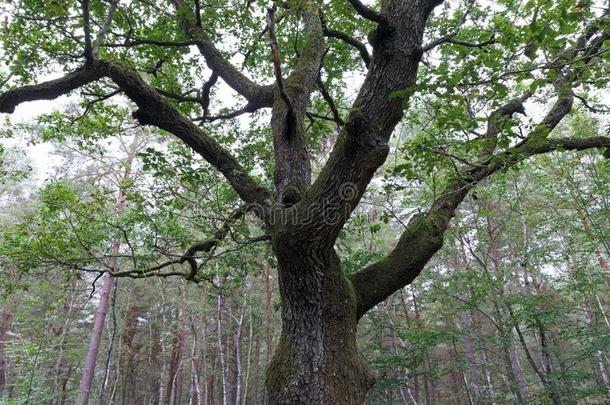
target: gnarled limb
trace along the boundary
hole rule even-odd
[[[244,201],[249,204],[255,204],[260,208],[268,206],[271,196],[270,192],[255,182],[233,156],[200,128],[180,113],[134,71],[111,62],[94,61],[89,66],[68,74],[62,78],[34,85],[17,88],[9,91],[0,96],[0,112],[12,113],[17,105],[23,102],[44,99],[53,99],[106,76],[112,79],[139,108],[133,115],[142,125],[154,125],[177,136],[222,173]]]
[[[517,113],[525,114],[523,103],[525,101],[533,95],[529,91],[520,97],[515,98],[509,101],[491,113],[488,119],[486,132],[484,138],[484,143],[479,153],[479,161],[484,161],[492,156],[496,148],[498,139],[497,138],[506,119],[511,117]]]
[[[418,65],[421,57],[421,43],[423,38],[424,26],[429,13],[416,1],[392,2],[392,13],[388,14],[389,22],[394,29],[389,33],[385,33],[384,41],[378,40],[366,78],[354,103],[327,162],[318,177],[297,209],[297,215],[312,219],[299,229],[299,236],[306,238],[323,238],[325,242],[334,243],[339,231],[353,210],[358,204],[375,171],[384,163],[389,150],[388,141],[395,127],[403,116],[404,100],[396,96],[396,92],[402,91],[415,84]],[[377,32],[376,36],[379,40],[381,33]]]
[[[374,10],[370,8],[358,0],[347,0],[352,6],[358,14],[364,18],[377,23],[381,25],[387,25],[388,21],[385,17]]]
[[[182,255],[177,258],[163,262],[154,266],[142,269],[133,269],[118,271],[113,271],[109,268],[109,273],[114,277],[123,277],[140,278],[153,276],[182,276],[189,280],[196,280],[200,266],[197,262],[197,253],[211,253],[226,237],[230,230],[230,226],[236,221],[240,219],[254,207],[250,206],[242,206],[229,215],[229,216],[214,233],[213,236],[207,239],[193,244]],[[176,265],[181,265],[188,262],[189,267],[189,271],[180,271],[160,272],[164,269]],[[255,242],[267,240],[267,236],[264,235],[253,239],[250,241]]]

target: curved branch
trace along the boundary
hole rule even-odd
[[[453,180],[447,185],[442,194],[433,201],[429,212],[416,215],[412,217],[394,249],[383,259],[366,267],[352,276],[352,280],[358,299],[358,316],[360,317],[377,304],[399,289],[411,283],[434,254],[442,247],[444,234],[458,207],[472,188],[493,174],[516,164],[533,155],[560,150],[579,150],[610,146],[610,138],[600,137],[585,139],[548,139],[549,134],[570,111],[573,104],[573,97],[570,84],[559,78],[556,87],[558,94],[554,105],[523,142],[491,157],[483,156],[484,160],[476,166],[457,174]],[[522,110],[521,98],[510,101],[494,113],[505,116]],[[487,132],[497,135],[496,119],[489,119]]]
[[[517,152],[506,152],[497,156],[497,162],[482,169],[473,169],[467,175],[452,182],[441,196],[435,200],[429,213],[416,215],[408,223],[396,246],[388,256],[356,273],[351,277],[358,299],[358,318],[362,317],[366,312],[398,290],[409,284],[416,278],[432,256],[442,247],[444,233],[457,207],[474,186],[494,173],[512,166],[532,156],[557,151],[580,151],[598,148],[610,148],[610,137],[593,137],[582,139],[565,138],[543,140],[539,145],[519,148]]]
[[[365,5],[359,0],[348,0],[348,1],[360,16],[364,18],[379,24],[382,25],[387,25],[388,23],[387,19],[383,16],[374,10]]]
[[[190,10],[183,0],[173,0],[177,13],[177,17],[184,28],[185,34],[192,39],[202,56],[204,57],[209,68],[217,73],[231,88],[244,97],[250,102],[262,107],[271,107],[273,102],[273,86],[263,86],[255,83],[229,62],[214,45],[209,39],[208,35],[200,23],[199,17],[190,11],[184,14],[184,10]]]
[[[370,55],[366,47],[362,42],[351,36],[343,32],[337,30],[331,29],[325,26],[324,28],[324,35],[331,38],[335,38],[340,40],[350,45],[358,50],[363,61],[366,67],[368,67],[371,60]]]

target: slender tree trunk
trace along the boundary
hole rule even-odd
[[[248,394],[250,377],[251,373],[252,348],[253,342],[253,322],[251,302],[250,294],[248,294],[248,306],[247,304],[248,312],[248,342],[246,358],[246,369],[244,379],[244,385],[242,399],[241,404],[247,405]],[[245,304],[244,307],[245,310]]]
[[[178,327],[175,335],[169,374],[166,393],[167,397],[167,403],[170,405],[180,405],[181,403],[184,376],[183,371],[184,355],[186,335],[185,320],[186,288],[183,280],[180,284],[181,300],[180,306],[178,312]]]
[[[208,367],[207,344],[207,317],[205,311],[207,307],[207,289],[204,289],[202,294],[201,315],[202,313],[201,320],[202,348],[201,352],[202,354],[203,366],[203,382],[204,386],[203,401],[203,405],[210,405],[210,398],[208,378]]]
[[[334,249],[300,249],[283,245],[284,241],[274,241],[278,264],[280,293],[282,298],[282,332],[278,346],[267,371],[266,383],[270,404],[361,404],[366,393],[374,383],[373,374],[361,359],[356,348],[356,328],[357,324],[356,299],[350,282],[341,269],[339,259]]]
[[[265,260],[263,269],[264,275],[265,305],[266,311],[266,365],[269,366],[273,351],[273,319],[272,298],[271,269],[269,263]],[[268,403],[268,393],[266,387],[263,396],[263,402]]]
[[[74,274],[70,281],[70,287],[68,293],[64,299],[63,316],[63,325],[54,331],[56,336],[60,338],[57,346],[58,352],[51,389],[53,395],[48,405],[53,405],[65,402],[65,389],[61,389],[68,383],[63,383],[67,379],[66,374],[71,368],[66,365],[64,341],[67,334],[69,334],[69,327],[71,320],[71,315],[74,308],[76,297],[77,278]]]
[[[432,379],[432,369],[430,359],[427,352],[424,356],[424,366],[426,370],[424,377],[424,385],[426,405],[431,405],[435,403],[436,388]],[[421,319],[419,307],[414,288],[411,287],[411,294],[412,298],[415,317],[415,321],[419,324],[421,324]]]
[[[397,370],[398,374],[397,377],[402,380],[402,384],[400,386],[400,392],[402,397],[406,404],[417,405],[417,401],[414,396],[409,377],[409,373],[408,370],[398,366]],[[386,315],[388,316],[391,336],[389,337],[391,341],[391,347],[393,356],[399,357],[398,345],[399,339],[396,333],[396,327],[394,322],[392,318],[395,314],[390,314],[386,307]]]
[[[104,274],[98,307],[94,319],[94,323],[90,340],[83,368],[83,373],[79,389],[79,394],[76,403],[78,405],[87,405],[89,401],[89,397],[92,386],[95,370],[95,365],[98,353],[105,320],[109,305],[109,297],[112,289],[113,279],[110,275]],[[113,245],[113,254],[117,255],[119,251],[118,244]],[[111,266],[114,268],[117,260],[113,257]]]
[[[136,359],[140,346],[135,340],[139,318],[144,308],[141,304],[141,296],[139,288],[133,285],[131,293],[130,302],[125,316],[122,339],[122,345],[123,349],[121,358],[119,359],[121,372],[122,388],[121,397],[123,403],[134,403],[136,400],[136,395],[137,391],[136,386],[138,380],[137,375],[137,366],[138,362]]]
[[[192,325],[193,337],[191,352],[191,380],[189,398],[188,405],[201,405],[201,398],[198,357],[197,356],[197,351],[198,341],[196,332],[195,325]]]
[[[226,354],[225,350],[225,346],[223,342],[222,336],[224,320],[223,313],[223,302],[220,290],[217,295],[217,334],[218,350],[220,361],[220,365],[222,392],[222,405],[229,405],[228,398],[228,384],[227,373],[225,365]],[[220,276],[216,279],[218,279],[218,285],[220,289]]]
[[[100,299],[94,320],[90,341],[84,363],[82,376],[79,389],[79,393],[76,401],[76,405],[87,405],[89,401],[89,397],[93,382],[96,362],[106,317],[108,311],[113,283],[113,279],[107,272],[102,276],[103,282],[100,294]],[[121,212],[125,203],[125,195],[123,186],[129,178],[131,173],[131,167],[135,152],[135,147],[133,152],[128,156],[121,186],[119,189],[117,200],[117,211]],[[117,259],[120,249],[120,244],[118,241],[113,243],[111,251],[112,257],[108,266],[113,271],[117,269]]]
[[[412,325],[411,318],[409,313],[409,309],[404,293],[404,289],[400,289],[399,296],[400,300],[403,311],[403,315],[406,322],[409,329]],[[413,385],[412,392],[415,403],[419,403],[419,385],[418,376],[415,372],[412,377],[411,377],[413,381]]]
[[[111,310],[112,330],[109,334],[109,341],[108,348],[104,365],[104,376],[102,381],[102,385],[100,389],[98,404],[100,405],[104,405],[104,401],[107,387],[109,382],[110,374],[110,368],[116,335],[117,331],[116,312],[116,297],[118,285],[118,281],[115,281],[113,290],[112,294],[111,305]]]
[[[259,371],[260,367],[261,347],[261,339],[259,333],[256,333],[254,339],[255,337],[255,346],[254,367],[253,382],[254,388],[251,402],[255,404],[259,403]]]
[[[12,317],[12,311],[5,307],[0,316],[0,399],[4,396],[6,389],[8,377],[8,363],[6,355],[6,344],[8,337],[8,333]]]

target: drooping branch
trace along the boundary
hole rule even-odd
[[[229,215],[219,228],[214,232],[213,236],[203,241],[191,245],[182,255],[177,258],[163,262],[157,265],[142,269],[131,269],[119,271],[108,271],[114,277],[125,277],[138,278],[156,276],[182,276],[189,280],[196,280],[200,266],[197,261],[198,257],[201,253],[209,254],[225,239],[229,232],[230,226],[243,217],[246,213],[252,209],[252,206],[242,206]],[[161,270],[177,265],[181,265],[188,262],[189,267],[189,271],[174,271],[162,273]],[[267,236],[263,235],[262,237],[255,238],[251,241],[255,242],[267,240]]]

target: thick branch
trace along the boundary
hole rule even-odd
[[[7,113],[13,113],[17,105],[27,101],[44,100],[50,100],[66,94],[78,88],[95,81],[103,77],[105,72],[99,65],[95,65],[77,70],[68,74],[61,78],[34,85],[30,85],[17,88],[8,91],[0,96],[0,112]]]
[[[399,289],[409,284],[415,279],[432,256],[442,247],[444,234],[457,207],[463,200],[470,189],[492,174],[516,164],[531,156],[556,151],[581,151],[590,149],[610,147],[610,137],[593,137],[582,139],[543,139],[538,146],[524,146],[513,152],[506,152],[495,157],[495,163],[480,169],[472,169],[464,177],[454,180],[445,190],[442,195],[433,202],[431,211],[426,214],[418,214],[411,219],[393,251],[382,260],[372,264],[352,276],[352,281],[358,297],[358,317],[362,316],[369,310]]]
[[[178,16],[186,34],[192,39],[203,57],[204,57],[209,68],[217,73],[227,84],[251,103],[264,107],[270,107],[273,102],[273,86],[262,86],[252,81],[226,59],[208,38],[206,31],[202,28],[199,16],[187,15],[182,12],[189,8],[185,4],[184,0],[172,0],[176,7]],[[197,14],[198,10],[194,13]]]
[[[166,101],[133,70],[113,64],[108,64],[108,75],[139,108],[133,115],[142,125],[153,125],[177,136],[223,174],[240,196],[246,203],[267,206],[270,199],[270,193],[264,188],[256,183],[239,163],[231,154],[200,128],[180,113]]]
[[[511,100],[494,111],[490,115],[487,122],[487,130],[484,139],[484,144],[479,153],[479,161],[483,161],[493,155],[497,145],[497,137],[507,120],[511,118],[516,113],[520,113],[525,115],[525,110],[523,104],[532,94],[531,92],[527,92],[522,96]]]
[[[83,21],[84,38],[85,42],[84,47],[84,56],[87,64],[93,63],[93,51],[91,37],[90,12],[90,0],[81,0],[81,4]]]
[[[311,182],[311,166],[308,154],[304,126],[304,119],[311,94],[315,89],[324,50],[324,38],[321,22],[316,3],[310,0],[303,2],[300,10],[303,27],[303,44],[293,69],[284,82],[285,91],[291,103],[287,104],[279,88],[273,107],[271,122],[274,142],[275,165],[274,172],[274,179],[277,195],[285,206],[292,205],[300,200],[303,193],[309,186]]]
[[[203,29],[195,26],[190,30],[190,34],[199,51],[205,58],[209,68],[216,72],[231,88],[251,102],[267,107],[272,106],[273,94],[273,86],[262,86],[255,83],[247,77],[225,59],[212,43],[205,39],[205,33]]]
[[[324,242],[333,245],[343,225],[357,205],[377,169],[382,165],[386,158],[389,150],[388,142],[393,130],[402,117],[404,109],[404,100],[395,95],[415,84],[417,69],[421,56],[421,44],[426,20],[428,15],[427,11],[413,6],[411,2],[392,2],[393,12],[388,14],[389,23],[394,29],[387,32],[378,28],[372,35],[376,50],[373,54],[368,73],[335,144],[329,158],[318,177],[297,209],[296,215],[309,218],[304,226],[300,226],[297,237],[310,238],[322,238]]]
[[[277,88],[281,97],[285,103],[288,110],[288,114],[293,115],[294,111],[290,98],[286,92],[284,86],[284,80],[282,74],[280,53],[275,32],[275,8],[271,6],[268,10],[268,31],[271,51],[275,77]],[[294,117],[289,118],[294,120]]]

